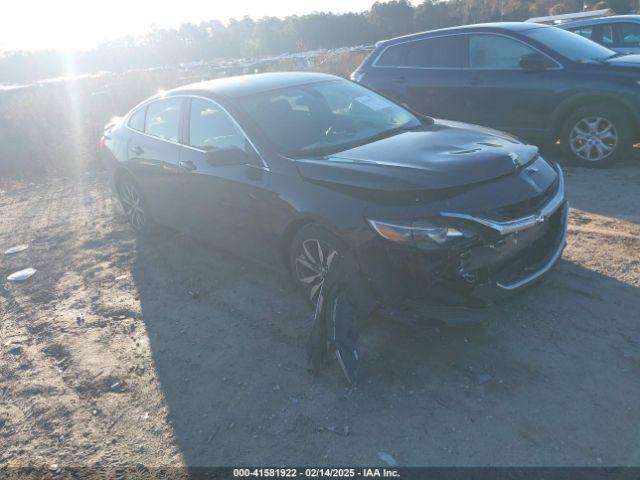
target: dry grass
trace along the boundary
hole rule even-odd
[[[75,176],[99,167],[96,148],[103,127],[112,117],[124,114],[133,106],[161,89],[166,89],[195,81],[194,77],[181,77],[176,69],[159,69],[147,71],[133,71],[122,74],[107,74],[73,80],[45,83],[18,90],[0,93],[0,178],[27,181],[53,176]],[[364,58],[364,54],[358,52],[338,51],[327,55],[305,69],[348,76]],[[292,60],[285,60],[269,67],[268,71],[300,70]]]

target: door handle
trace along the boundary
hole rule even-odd
[[[196,169],[196,165],[190,160],[182,160],[178,162],[178,165],[183,169],[190,172]]]
[[[472,77],[468,82],[467,81],[468,85],[475,86],[480,85],[483,83],[480,77]]]
[[[407,82],[406,78],[403,76],[400,77],[396,77],[398,78],[393,79],[393,83],[399,84],[403,84]]]
[[[144,149],[143,148],[139,146],[134,146],[136,147],[131,148],[132,153],[133,153],[136,155],[141,155],[144,153]]]

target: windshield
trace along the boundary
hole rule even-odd
[[[306,156],[322,156],[338,152],[407,130],[416,128],[422,125],[421,121],[414,115],[400,106],[365,88],[344,80],[334,80],[280,89],[243,98],[239,101],[240,106],[281,154],[294,158]]]
[[[581,62],[593,60],[598,61],[614,56],[616,52],[577,34],[568,31],[553,27],[543,27],[541,28],[534,28],[523,32],[523,34],[539,42],[568,59],[577,62]]]

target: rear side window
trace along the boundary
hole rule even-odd
[[[466,38],[461,35],[451,35],[449,36],[437,37],[405,43],[387,48],[377,62],[377,65],[386,66],[394,66],[424,68],[461,68],[465,67],[466,49]]]
[[[376,65],[383,66],[405,66],[404,59],[407,49],[405,44],[387,47],[384,51],[381,56],[376,60]]]
[[[147,106],[145,122],[145,132],[150,135],[176,142],[178,141],[182,99],[180,98],[168,98],[153,102]]]
[[[139,109],[132,114],[127,125],[131,128],[138,131],[143,132],[145,128],[145,124],[146,106]]]
[[[537,53],[532,48],[516,40],[501,36],[484,34],[482,35],[471,35],[469,39],[469,62],[471,68],[504,69],[519,69],[522,58],[528,55]]]

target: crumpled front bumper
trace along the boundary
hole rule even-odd
[[[566,241],[569,206],[566,200],[551,217],[551,221],[557,222],[546,235],[548,238],[540,238],[547,247],[544,251],[538,253],[533,260],[523,262],[521,258],[513,265],[509,265],[494,274],[489,281],[474,288],[471,294],[489,304],[502,300],[530,286],[545,276],[559,260],[566,245]],[[540,248],[532,245],[531,249]]]
[[[519,219],[500,222],[491,219],[447,212],[441,214],[490,230],[492,240],[483,242],[463,251],[451,252],[440,258],[428,258],[418,253],[408,254],[397,251],[387,251],[388,268],[378,268],[379,275],[371,275],[382,297],[391,289],[383,308],[388,315],[413,322],[432,319],[451,324],[471,323],[485,319],[491,312],[492,307],[541,280],[560,259],[566,243],[569,207],[565,194],[562,170],[558,167],[558,187],[552,198],[536,213]]]

